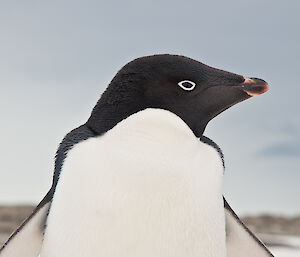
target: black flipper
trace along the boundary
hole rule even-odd
[[[226,224],[226,237],[227,257],[274,257],[270,251],[266,247],[243,223],[231,208],[227,202],[224,197],[224,204]]]
[[[32,213],[19,227],[9,238],[4,245],[0,248],[0,257],[37,257],[41,248],[47,215],[49,210],[53,194],[53,190],[50,190],[43,199],[34,210]]]

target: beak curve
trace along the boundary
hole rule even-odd
[[[244,77],[244,82],[238,85],[239,87],[251,97],[262,94],[268,91],[269,87],[268,83],[265,81],[261,79],[256,78],[252,78]]]

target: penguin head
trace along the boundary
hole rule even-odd
[[[233,105],[249,98],[255,95],[265,93],[268,89],[268,85],[265,81],[255,78],[247,78],[243,76],[210,67],[200,62],[183,56],[173,55],[155,55],[146,57],[138,58],[127,64],[118,72],[102,95],[92,112],[91,116],[87,122],[87,125],[98,134],[103,133],[113,127],[119,122],[132,114],[147,108],[158,108],[170,111],[180,117],[191,129],[197,137],[201,137],[209,121],[222,112]]]

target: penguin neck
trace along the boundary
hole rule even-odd
[[[160,109],[148,108],[132,115],[126,119],[122,122],[118,123],[113,130],[108,131],[108,134],[118,134],[115,136],[121,136],[122,138],[126,138],[131,142],[138,140],[149,140],[154,143],[163,144],[163,143],[170,144],[182,140],[183,143],[186,140],[192,140],[196,143],[198,143],[198,139],[194,135],[192,131],[186,123],[179,117],[173,113],[169,111]]]
[[[94,109],[92,114],[90,118],[88,120],[86,124],[88,128],[90,128],[95,134],[96,135],[100,135],[108,131],[123,120],[130,116],[131,115],[139,111],[139,110],[134,104],[124,103],[120,103],[116,104],[101,104]],[[146,108],[142,108],[141,110],[145,109]]]
[[[96,135],[100,135],[106,132],[111,129],[117,124],[131,115],[139,111],[146,109],[147,107],[143,98],[143,96],[140,90],[131,86],[132,83],[123,84],[121,85],[113,80],[111,84],[102,95],[93,110],[90,117],[86,123],[87,127],[91,129]]]
[[[134,114],[143,110],[148,109],[164,110],[171,113],[181,119],[186,125],[193,133],[196,138],[201,138],[208,122],[204,122],[200,119],[194,122],[189,120],[186,120],[184,116],[179,114],[174,114],[177,112],[172,112],[159,107],[160,106],[153,107],[143,100],[136,101],[136,99],[140,99],[140,96],[136,96],[138,97],[134,98],[135,101],[116,101],[108,102],[101,98],[97,104],[94,108],[90,117],[85,125],[96,135],[100,135],[110,130],[122,121]],[[152,123],[155,123],[154,119]]]

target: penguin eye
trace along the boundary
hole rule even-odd
[[[182,89],[187,91],[191,91],[195,88],[196,84],[195,82],[187,80],[182,80],[184,81],[180,81],[178,84]]]

